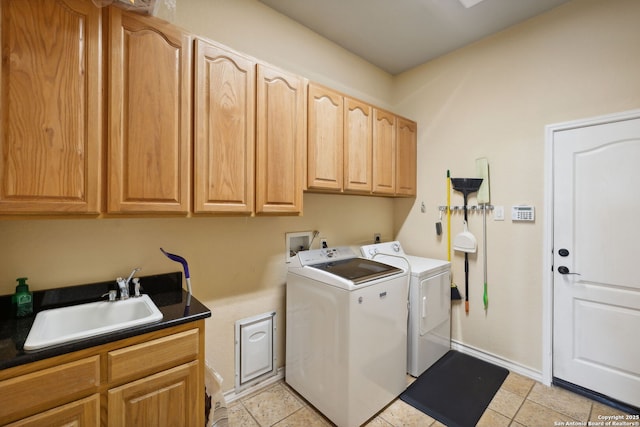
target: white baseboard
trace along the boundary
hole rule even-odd
[[[542,382],[542,372],[534,370],[528,367],[516,363],[493,354],[467,345],[454,340],[451,340],[451,348],[462,353],[468,354],[479,359],[507,369],[512,372],[519,374],[532,379],[538,382]]]
[[[230,390],[224,393],[223,394],[226,403],[228,404],[238,399],[245,397],[258,391],[280,380],[284,379],[285,368],[283,367],[277,370],[276,374],[270,377],[265,379],[265,380],[245,389],[238,393],[236,393],[235,389]]]

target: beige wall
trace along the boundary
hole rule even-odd
[[[224,378],[224,391],[234,387],[234,324],[237,320],[275,310],[277,314],[278,367],[284,365],[284,333],[285,329],[284,290],[286,272],[285,255],[285,232],[318,230],[333,245],[354,245],[370,243],[374,232],[380,232],[385,239],[392,239],[393,203],[390,199],[356,196],[304,194],[305,212],[302,217],[204,218],[79,219],[0,220],[2,251],[0,258],[0,295],[13,293],[17,277],[27,276],[32,290],[111,280],[128,274],[135,267],[143,267],[139,276],[181,270],[181,266],[167,259],[160,251],[160,247],[185,257],[189,264],[194,295],[212,310],[213,317],[206,322],[206,359]]]
[[[390,75],[281,14],[266,6],[257,0],[176,0],[175,23],[199,35],[210,38],[242,52],[353,96],[382,107],[388,107],[392,96],[393,80]]]
[[[32,290],[107,280],[127,274],[136,266],[142,267],[141,275],[180,270],[179,265],[165,258],[159,250],[159,246],[183,256],[189,261],[194,295],[212,309],[213,317],[207,321],[206,357],[210,365],[224,377],[224,391],[234,388],[234,321],[274,310],[278,313],[278,366],[284,366],[284,289],[286,272],[284,232],[317,230],[333,245],[354,245],[370,243],[375,232],[380,232],[385,239],[393,239],[393,201],[385,198],[304,194],[304,215],[300,217],[215,218],[0,220],[0,294],[13,293],[17,277],[28,276]],[[266,7],[256,0],[178,0],[172,18],[175,24],[262,60],[380,106],[389,106],[392,86],[391,76]]]
[[[160,255],[160,246],[186,257],[190,264],[194,294],[212,309],[213,316],[207,323],[207,360],[225,379],[223,390],[234,388],[233,327],[236,320],[273,310],[278,310],[279,367],[284,364],[284,232],[318,229],[333,245],[366,243],[376,231],[387,241],[397,235],[410,253],[446,259],[446,239],[437,239],[434,230],[438,205],[446,203],[445,173],[450,168],[453,176],[474,176],[476,157],[487,156],[491,167],[491,203],[508,207],[525,202],[536,206],[535,224],[488,221],[490,310],[485,314],[482,308],[482,257],[471,256],[471,312],[467,317],[459,305],[453,309],[453,338],[535,371],[541,370],[543,161],[544,125],[640,107],[640,30],[640,3],[635,0],[578,0],[504,32],[393,78],[254,0],[178,0],[174,23],[281,67],[370,102],[386,107],[418,121],[418,198],[411,200],[305,194],[303,217],[22,220],[0,220],[0,295],[13,292],[16,277],[28,276],[33,290],[105,280],[128,273],[132,267],[141,266],[145,275],[176,270],[177,265]],[[453,257],[455,282],[464,287],[463,257]],[[482,217],[471,215],[470,227],[481,243]],[[454,235],[461,229],[461,216],[452,218]],[[458,193],[452,203],[462,204]],[[422,201],[428,210],[420,214]]]
[[[437,206],[446,204],[446,170],[450,169],[453,177],[476,177],[475,159],[486,156],[490,164],[491,204],[505,206],[506,221],[497,223],[490,216],[487,222],[489,310],[485,313],[482,302],[483,274],[482,241],[482,215],[474,214],[469,217],[469,228],[479,240],[479,254],[470,256],[470,313],[466,316],[463,304],[453,304],[453,339],[538,372],[542,369],[542,265],[545,125],[640,108],[640,2],[633,0],[577,0],[454,53],[423,65],[397,77],[393,102],[395,110],[418,120],[419,192],[415,205],[407,202],[396,204],[395,229],[406,250],[427,256],[446,258],[446,237],[436,238],[434,224],[438,217]],[[510,206],[530,203],[536,207],[536,223],[511,223]],[[454,281],[464,289],[464,255],[457,253],[453,258]],[[462,214],[452,216],[453,236],[461,230]],[[453,192],[452,204],[462,205],[461,193]],[[428,211],[422,215],[419,208],[422,201]],[[475,195],[471,195],[470,204],[476,205]]]

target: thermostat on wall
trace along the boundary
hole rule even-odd
[[[533,206],[523,205],[518,206],[512,206],[512,221],[534,221],[535,217],[535,211]]]

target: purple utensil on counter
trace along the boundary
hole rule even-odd
[[[188,294],[187,306],[189,306],[192,292],[191,287],[189,270],[187,261],[183,257],[167,252],[162,248],[159,249],[170,259],[174,261],[182,264],[184,271]]]

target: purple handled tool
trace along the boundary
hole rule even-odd
[[[167,252],[162,248],[159,249],[170,259],[174,261],[182,264],[184,271],[188,294],[188,300],[187,305],[189,305],[191,294],[192,292],[191,287],[189,270],[187,261],[183,257]]]

